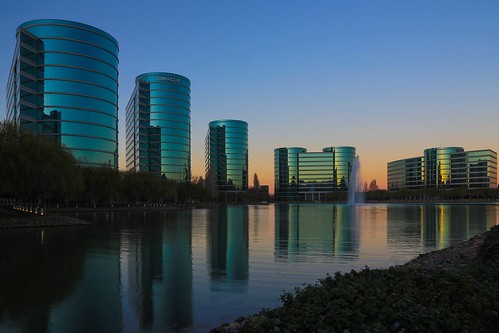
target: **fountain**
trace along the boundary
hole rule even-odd
[[[359,158],[360,157],[356,156],[353,161],[350,176],[348,190],[348,199],[347,204],[351,205],[360,204],[364,203],[364,197],[362,179],[360,175],[360,163]]]

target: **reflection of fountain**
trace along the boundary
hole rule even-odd
[[[348,199],[347,204],[359,204],[364,203],[364,195],[362,187],[362,179],[360,175],[360,163],[359,158],[357,155],[353,161],[350,175],[348,191]]]

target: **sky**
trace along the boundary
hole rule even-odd
[[[242,119],[249,123],[249,180],[252,187],[253,174],[257,173],[261,184],[269,184],[273,190],[273,152],[275,148],[297,146],[316,152],[330,146],[355,146],[360,159],[363,177],[368,183],[375,178],[380,188],[386,188],[386,162],[422,155],[424,148],[462,145],[466,150],[487,149],[499,150],[499,1],[422,0],[414,1],[359,1],[279,1],[275,0],[233,1],[171,1],[167,0],[115,1],[28,0],[2,2],[0,13],[0,87],[0,119],[5,119],[5,91],[13,53],[17,26],[26,21],[45,18],[64,19],[82,22],[99,28],[114,36],[119,41],[119,153],[120,169],[125,169],[125,108],[135,84],[135,77],[145,72],[164,71],[183,75],[191,79],[192,176],[204,176],[204,142],[209,122],[218,119]]]

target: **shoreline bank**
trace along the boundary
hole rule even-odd
[[[91,225],[92,222],[72,217],[57,215],[46,215],[42,216],[29,213],[23,213],[8,209],[0,208],[0,229],[34,228],[45,227],[77,226],[87,225]]]
[[[292,332],[354,332],[358,331],[403,332],[437,331],[456,332],[485,332],[499,325],[499,301],[495,299],[499,292],[499,284],[495,277],[499,276],[499,226],[494,226],[491,230],[448,248],[421,254],[411,261],[384,269],[365,269],[344,274],[338,273],[319,280],[318,284],[297,288],[294,292],[281,294],[281,306],[245,317],[240,317],[229,323],[224,323],[212,329],[209,333]]]

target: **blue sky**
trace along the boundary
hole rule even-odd
[[[258,173],[261,183],[273,184],[273,148],[285,146],[301,146],[316,152],[327,146],[351,145],[356,147],[361,160],[363,176],[368,180],[375,178],[384,187],[386,183],[386,162],[421,155],[425,148],[443,146],[463,146],[468,150],[487,148],[499,151],[499,18],[499,1],[198,1],[30,1],[2,2],[0,17],[0,85],[6,86],[15,40],[15,31],[18,25],[31,19],[56,18],[78,21],[95,26],[113,35],[120,43],[120,101],[120,167],[124,168],[124,113],[137,75],[152,71],[174,72],[191,78],[192,170],[194,175],[204,175],[204,139],[209,121],[224,118],[248,120],[250,133],[250,174]],[[0,119],[5,118],[5,87],[0,92]]]

